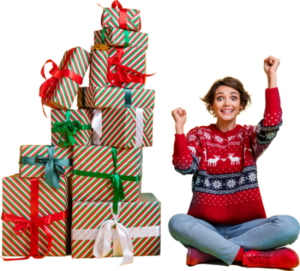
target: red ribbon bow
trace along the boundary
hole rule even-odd
[[[108,58],[108,75],[107,77],[109,82],[113,85],[120,87],[122,87],[122,83],[132,83],[130,82],[145,84],[145,77],[149,77],[155,75],[153,74],[144,74],[124,65],[121,64],[121,61],[124,54],[124,49],[122,48],[116,48],[116,56]],[[116,73],[112,73],[111,69],[111,65],[116,65]],[[135,73],[136,74],[128,74],[128,71]]]
[[[42,217],[38,217],[38,212],[39,190],[39,178],[35,178],[31,180],[31,219],[29,220],[25,218],[14,215],[13,214],[3,213],[1,218],[3,221],[16,223],[14,229],[16,235],[20,235],[26,231],[26,230],[30,230],[31,243],[30,246],[30,252],[28,256],[21,258],[17,258],[7,259],[3,258],[3,260],[7,261],[24,260],[28,259],[32,256],[33,258],[40,259],[48,255],[51,249],[52,245],[52,237],[51,233],[48,228],[45,227],[45,225],[50,225],[52,222],[65,219],[70,215],[68,209],[62,212]],[[42,228],[46,235],[48,245],[46,254],[43,256],[38,256],[38,228]]]
[[[41,70],[41,74],[44,79],[46,80],[40,87],[39,96],[41,97],[42,101],[42,106],[44,103],[44,101],[46,97],[51,97],[58,82],[61,77],[67,77],[74,81],[80,85],[83,81],[83,78],[79,75],[72,71],[66,68],[68,62],[74,50],[74,48],[70,50],[69,50],[66,58],[64,61],[64,65],[60,71],[56,63],[51,60],[47,60],[43,66]],[[53,76],[48,79],[46,78],[44,68],[47,63],[52,63],[52,69],[48,72]],[[45,112],[43,107],[43,109],[44,115],[47,117]]]

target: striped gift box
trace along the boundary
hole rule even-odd
[[[132,149],[116,149],[116,167],[115,169],[111,147],[93,146],[76,146],[74,149],[73,163],[74,169],[72,196],[73,201],[112,201],[114,194],[114,187],[112,186],[111,179],[85,176],[85,172],[90,173],[99,173],[106,174],[110,176],[115,173],[122,176],[137,177],[138,182],[123,180],[123,186],[125,199],[123,201],[138,201],[140,192],[140,185],[142,177],[142,149],[138,148]]]
[[[128,148],[151,147],[153,144],[153,110],[146,108],[106,108],[102,109],[90,109],[89,111],[92,117],[93,139],[93,145],[109,146],[121,148]]]
[[[58,81],[55,87],[53,92],[48,94],[43,101],[44,104],[52,108],[57,109],[70,109],[77,93],[79,87],[78,83],[63,75]],[[65,53],[61,62],[59,66],[59,71],[64,67],[69,70],[72,71],[83,78],[88,68],[90,61],[90,54],[85,50],[80,47],[75,47],[77,48],[71,49],[72,51],[71,57],[67,58],[69,51]]]
[[[83,109],[78,109],[80,110],[51,110],[51,129],[53,129],[55,123],[65,123],[66,121],[66,117],[67,111],[70,111],[70,121],[72,122],[77,121],[82,125],[91,125],[91,118],[87,111]],[[91,145],[92,141],[92,130],[90,129],[79,129],[81,130],[77,130],[75,136],[74,134],[75,144],[73,145]],[[66,135],[62,135],[61,133],[56,131],[52,131],[51,134],[51,144],[57,146],[59,146],[60,138],[64,143],[66,140]]]
[[[131,237],[133,248],[133,256],[149,256],[160,255],[160,246],[161,204],[151,193],[142,193],[139,202],[125,202],[121,204],[121,209],[118,220],[118,223],[122,224],[127,230]],[[111,204],[107,202],[73,202],[72,227],[72,258],[94,258],[93,251],[95,240],[97,237],[100,228],[103,222],[114,219],[111,210]],[[111,250],[106,257],[115,257],[114,246],[112,241],[111,246]]]
[[[102,43],[100,44],[105,44],[112,47],[139,47],[143,49],[143,50],[147,50],[148,48],[148,34],[139,32],[124,30],[125,29],[109,28],[104,28],[106,29],[99,30],[94,32],[94,43],[97,44]]]
[[[105,28],[123,28],[122,25],[120,27],[120,9],[118,8],[104,8],[101,20],[102,27]],[[127,20],[126,20],[124,28],[129,29],[127,30],[139,31],[141,27],[140,12],[139,10],[135,9],[126,9],[126,16]]]
[[[139,47],[131,47],[129,48],[120,49],[116,48],[111,48],[107,51],[99,50],[95,48],[92,48],[91,57],[90,82],[90,86],[98,87],[111,86],[118,86],[114,80],[110,82],[108,80],[108,59],[113,58],[117,56],[117,50],[123,50],[123,55],[121,59],[120,64],[132,69],[140,73],[145,74],[146,70],[146,51]],[[142,83],[136,82],[124,82],[118,87],[133,89],[137,89],[142,88],[145,84],[145,78],[141,77]],[[117,65],[111,65],[110,72],[115,76],[117,69]],[[126,70],[126,74],[133,76],[137,75],[133,71]]]
[[[17,216],[17,217],[29,220],[31,219],[31,204],[32,198],[31,193],[32,179],[19,177],[18,175],[3,178],[3,213]],[[38,199],[35,200],[38,202],[38,218],[66,211],[68,208],[68,179],[60,176],[60,182],[61,184],[59,189],[54,189],[48,186],[43,178],[38,179]],[[30,254],[31,238],[31,231],[28,229],[18,235],[15,234],[15,223],[3,221],[3,231],[2,254],[4,256],[27,256]],[[52,238],[52,245],[48,256],[66,256],[69,252],[69,240],[70,236],[69,229],[69,218],[57,221],[54,221],[49,225],[44,226],[51,232]],[[38,230],[38,255],[45,255],[47,248],[47,238],[45,233],[40,227]]]
[[[151,89],[127,89],[116,87],[85,87],[83,88],[79,88],[78,95],[77,104],[79,108],[126,108],[130,107],[137,108],[147,108],[153,110],[155,103],[155,91]],[[127,99],[126,95],[130,96]]]
[[[22,157],[32,157],[41,156],[47,158],[49,157],[48,150],[49,146],[43,145],[24,145],[20,147],[20,177],[25,178],[36,178],[45,177],[45,165],[38,165],[22,164]],[[67,148],[57,146],[53,146],[54,148],[54,159],[73,159],[73,149],[70,147],[65,147]],[[72,176],[73,172],[73,166],[66,166],[62,168],[66,171],[61,176],[67,177]]]

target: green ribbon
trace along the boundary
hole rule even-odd
[[[72,121],[70,121],[71,111],[67,109],[66,116],[66,121],[64,122],[53,123],[52,132],[56,132],[60,133],[60,137],[58,145],[61,147],[67,147],[74,146],[76,142],[74,137],[77,133],[77,131],[82,130],[89,130],[91,129],[91,125],[82,125],[78,120]],[[62,139],[65,138],[65,141]]]
[[[131,108],[131,89],[125,89],[125,108]]]
[[[113,187],[114,191],[113,200],[113,210],[114,214],[117,214],[118,210],[118,204],[120,200],[124,200],[125,198],[123,185],[123,181],[130,181],[139,182],[139,178],[137,175],[136,177],[120,175],[116,173],[117,165],[117,152],[116,148],[112,147],[111,147],[114,166],[114,174],[109,174],[92,172],[88,172],[76,170],[74,170],[74,175],[76,175],[88,177],[93,177],[98,178],[109,179],[111,180],[111,184],[108,188]]]
[[[123,30],[124,32],[125,39],[125,43],[124,47],[128,47],[129,45],[129,34],[128,30]],[[105,30],[104,28],[101,32],[101,43],[104,44],[105,44]]]
[[[56,146],[49,146],[47,147],[48,151],[48,157],[40,156],[38,155],[34,157],[26,157],[22,156],[21,159],[21,164],[28,165],[46,166],[45,167],[45,180],[48,185],[57,189],[59,189],[59,175],[64,175],[65,171],[63,167],[69,166],[73,166],[73,160],[71,159],[54,159],[55,147]]]

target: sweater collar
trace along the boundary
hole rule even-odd
[[[225,133],[218,129],[216,125],[217,124],[210,124],[209,128],[210,127],[212,129],[213,133],[217,134],[223,137],[229,137],[236,134],[241,129],[241,125],[237,124],[234,129],[225,132]]]

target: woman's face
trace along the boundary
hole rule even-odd
[[[243,106],[241,106],[240,99],[240,95],[238,91],[230,87],[226,86],[221,86],[216,89],[213,105],[211,105],[211,109],[214,109],[216,115],[218,120],[229,121],[234,120],[238,114],[239,113],[239,109],[243,108]]]

